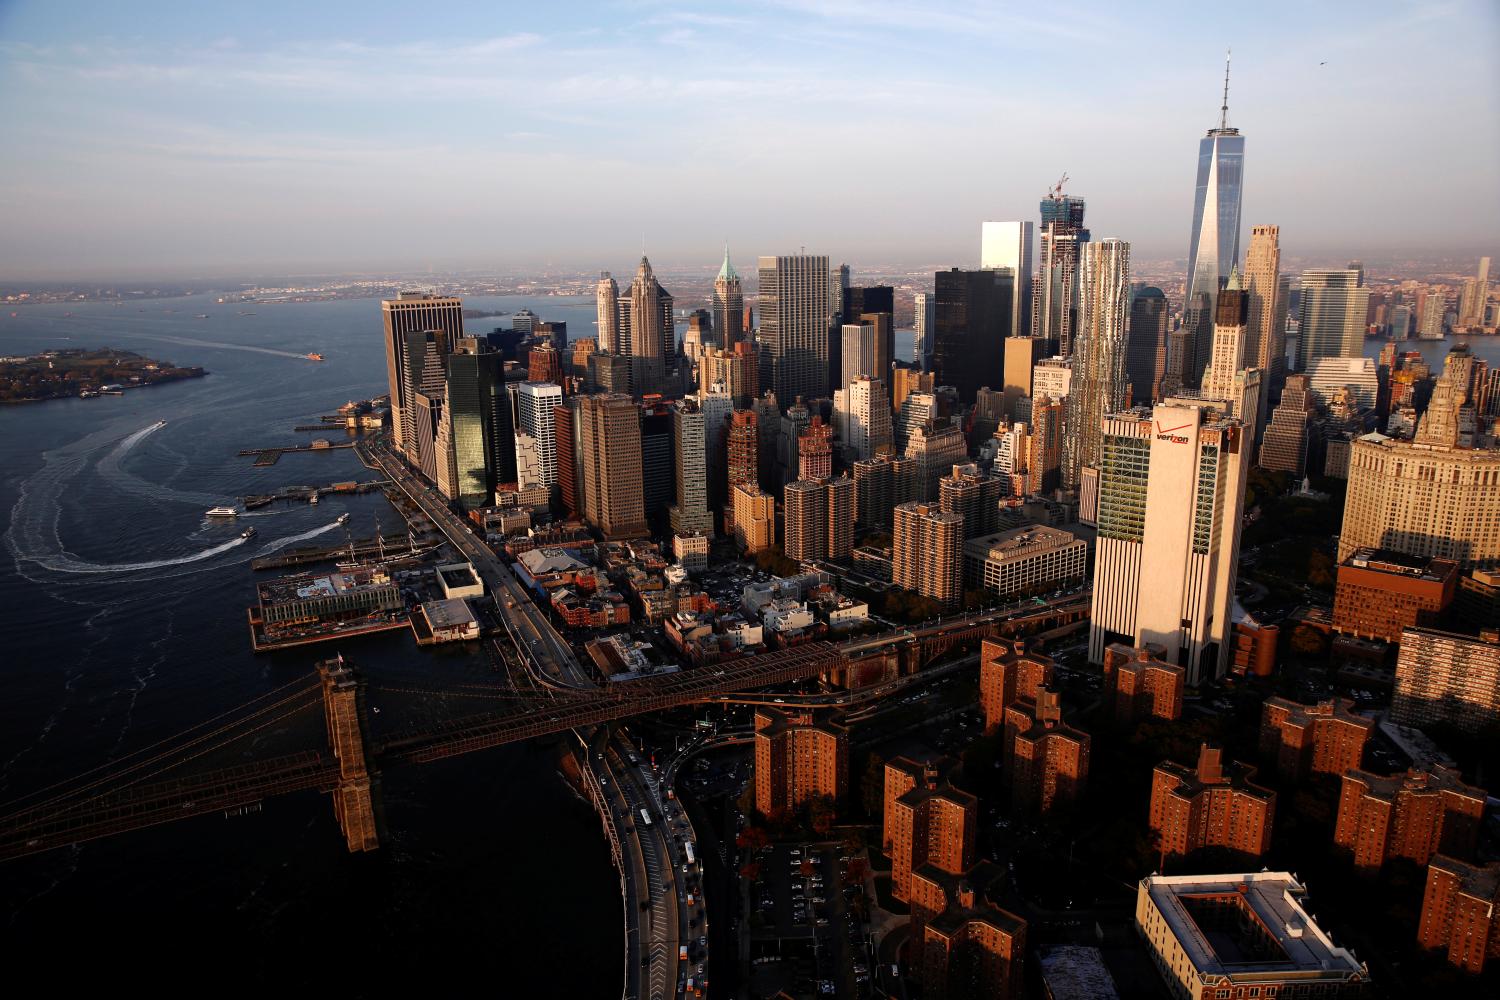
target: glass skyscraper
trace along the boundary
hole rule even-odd
[[[1219,128],[1210,129],[1200,142],[1192,230],[1188,259],[1188,293],[1184,308],[1184,324],[1190,330],[1193,353],[1187,375],[1191,386],[1198,386],[1212,354],[1213,314],[1218,294],[1238,258],[1242,197],[1244,138],[1237,128],[1227,127],[1227,70],[1226,66],[1225,99]]]
[[[447,392],[459,503],[467,510],[492,504],[496,483],[509,481],[514,475],[513,437],[508,431],[508,409],[497,395],[503,376],[501,354],[484,349],[482,341],[467,337],[459,340],[456,351],[448,358]],[[503,419],[497,420],[497,406]]]

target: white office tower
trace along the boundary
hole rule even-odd
[[[1015,496],[1023,496],[1032,492],[1029,467],[1030,445],[1027,423],[1018,422],[997,430],[992,440],[994,447],[994,458],[990,474],[1005,481],[1008,485],[1005,494]]]
[[[526,468],[536,484],[553,488],[557,485],[556,432],[555,407],[562,404],[562,389],[553,383],[528,381],[513,385],[512,392],[518,475],[518,483],[522,486],[530,485],[521,470]]]
[[[1442,340],[1445,334],[1445,318],[1447,307],[1447,300],[1445,295],[1437,289],[1429,289],[1421,309],[1420,316],[1418,338],[1424,340]]]
[[[842,325],[841,379],[835,390],[846,388],[859,376],[868,376],[881,379],[889,379],[889,372],[880,370],[879,362],[878,328],[874,321],[846,323]]]
[[[1457,327],[1465,332],[1480,332],[1484,327],[1486,315],[1486,308],[1489,296],[1489,274],[1491,258],[1486,256],[1479,259],[1476,276],[1465,281],[1462,287],[1458,305]]]
[[[601,272],[600,278],[596,286],[596,343],[598,351],[602,353],[619,353],[621,349],[619,288],[616,280],[607,272]]]
[[[676,503],[670,509],[670,522],[674,534],[685,535],[696,533],[711,536],[713,532],[713,516],[709,509],[709,492],[708,488],[706,415],[694,400],[688,399],[679,402],[673,410],[673,431],[677,488]]]
[[[1063,487],[1078,488],[1081,468],[1098,463],[1102,420],[1105,415],[1124,409],[1128,405],[1129,385],[1126,377],[1127,325],[1129,310],[1130,244],[1115,238],[1083,244],[1078,271],[1079,306],[1072,361],[1072,374],[1064,424]]]
[[[921,371],[931,371],[930,360],[932,355],[935,320],[935,296],[925,292],[917,292],[914,296],[914,345],[913,360]]]
[[[873,457],[877,452],[890,450],[892,443],[892,423],[889,399],[882,381],[862,375],[834,393],[834,431],[843,445],[850,464]]]
[[[1139,647],[1153,642],[1165,647],[1167,661],[1184,666],[1190,685],[1224,675],[1232,645],[1232,610],[1241,522],[1248,468],[1246,425],[1237,419],[1220,418],[1213,406],[1175,399],[1155,407],[1113,414],[1104,419],[1099,466],[1096,563],[1089,640],[1090,662],[1102,662],[1105,647],[1116,641]]]
[[[1070,393],[1072,374],[1071,362],[1067,358],[1053,357],[1039,360],[1032,367],[1032,398],[1036,399],[1046,395],[1056,402],[1065,399]]]
[[[1026,221],[983,221],[981,233],[981,269],[1009,268],[1015,276],[1014,280],[1011,336],[1029,335],[1031,328],[1031,310],[1033,302],[1032,282],[1034,269],[1033,248],[1033,223]]]
[[[700,390],[695,397],[704,418],[705,434],[705,458],[709,487],[709,504],[715,510],[724,508],[729,499],[727,476],[727,433],[730,416],[734,409],[734,401],[723,381],[711,383],[707,390]]]

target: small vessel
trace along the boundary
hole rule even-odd
[[[243,539],[249,539],[255,536],[258,530],[252,526],[243,530],[239,536]]]
[[[310,352],[305,357],[309,360],[321,362],[325,360],[323,355],[318,352]]]
[[[196,314],[195,318],[200,319],[204,319],[209,318],[209,314],[205,313]]]
[[[217,506],[210,509],[206,512],[206,516],[211,517],[237,517],[239,513],[237,509],[231,506]]]
[[[315,491],[310,494],[309,499],[310,504],[315,504],[319,503],[319,494]]]
[[[167,425],[167,421],[163,420],[159,420],[153,425],[153,429],[159,429]]]
[[[342,525],[347,523],[350,517],[349,513],[342,513],[336,520],[336,524]]]

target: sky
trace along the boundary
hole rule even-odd
[[[1233,47],[1229,121],[1247,135],[1243,247],[1251,224],[1279,223],[1285,254],[1340,257],[1500,250],[1500,4],[1493,0],[1260,3],[918,3],[913,0],[787,0],[771,3],[317,2],[232,4],[0,0],[0,279],[93,278],[438,268],[629,268],[643,244],[659,267],[717,263],[725,241],[746,266],[756,254],[816,252],[861,265],[976,264],[981,219],[1036,219],[1038,200],[1066,172],[1067,192],[1085,197],[1093,236],[1129,239],[1140,259],[1186,257],[1198,139],[1218,120],[1226,47]]]

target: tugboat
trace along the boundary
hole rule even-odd
[[[258,530],[252,526],[246,528],[241,532],[240,537],[247,540],[255,536]]]

